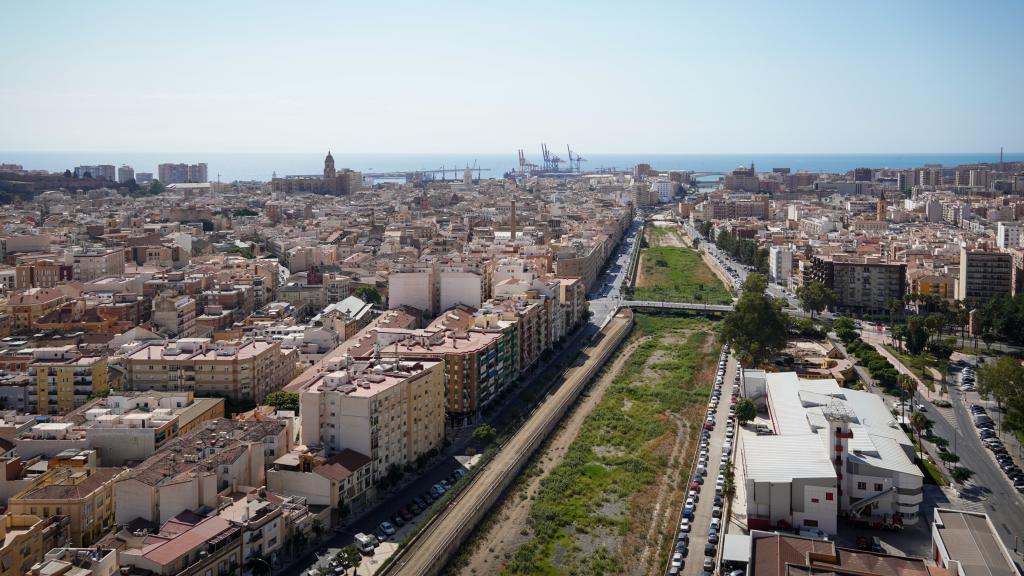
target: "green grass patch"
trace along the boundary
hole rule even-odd
[[[642,250],[643,270],[647,286],[634,288],[633,299],[716,304],[727,304],[732,302],[732,295],[722,282],[703,261],[699,253],[691,248],[655,247]]]
[[[948,481],[936,465],[926,459],[920,459],[920,467],[924,473],[925,477],[925,482],[942,486],[948,486]]]
[[[883,347],[920,379],[925,382],[927,381],[925,374],[928,367],[934,368],[944,374],[948,368],[948,361],[941,361],[931,354],[927,352],[917,355],[912,355],[905,352],[901,352],[896,348],[885,343]]]
[[[706,403],[710,382],[695,382],[695,373],[717,361],[718,345],[706,353],[701,351],[709,338],[713,338],[713,323],[703,319],[637,315],[635,328],[638,335],[651,337],[636,349],[606,391],[601,401],[584,420],[579,433],[562,460],[541,483],[530,512],[534,538],[519,548],[503,571],[505,575],[545,574],[613,575],[626,573],[626,566],[617,545],[630,529],[630,500],[639,492],[656,482],[669,463],[666,457],[653,453],[653,441],[673,431],[674,425],[664,421],[667,413],[678,412],[691,405]],[[595,549],[585,550],[579,547],[580,535],[599,537],[603,543]]]

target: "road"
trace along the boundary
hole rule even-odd
[[[736,289],[740,288],[750,272],[749,268],[733,259],[730,255],[720,250],[712,243],[703,238],[698,231],[687,222],[682,220],[681,224],[692,239],[700,239],[699,250],[708,254],[726,275],[732,277]],[[799,301],[784,286],[770,281],[767,288],[767,294],[775,298],[783,300],[787,312],[799,314]],[[825,319],[829,316],[826,312],[819,316]]]
[[[600,327],[609,319],[619,307],[619,302],[622,298],[622,289],[628,270],[632,251],[640,249],[637,238],[643,223],[643,216],[636,216],[623,237],[615,253],[610,256],[604,272],[599,278],[588,294],[589,306],[592,313],[591,322],[595,327]]]
[[[949,449],[960,457],[960,464],[975,472],[969,484],[981,488],[981,493],[974,497],[969,490],[964,508],[987,512],[1006,546],[1012,551],[1015,545],[1014,536],[1024,535],[1024,499],[1014,488],[997,464],[991,452],[981,444],[969,410],[970,399],[965,402],[963,394],[954,383],[949,383],[951,409],[942,409],[932,404],[926,394],[922,394],[920,386],[914,395],[915,402],[926,406],[926,413],[933,422],[932,433],[949,440]],[[875,348],[894,365],[899,372],[913,375],[900,361],[879,345]],[[861,331],[863,339],[877,343],[884,341],[883,335]],[[886,399],[889,406],[898,398],[883,394],[878,386],[871,386],[872,391]]]
[[[1015,545],[1014,536],[1024,536],[1024,499],[1014,488],[997,464],[991,452],[982,445],[969,410],[969,401],[965,402],[962,391],[950,384],[952,409],[954,422],[950,423],[946,418],[934,418],[933,432],[951,441],[949,448],[961,457],[961,464],[975,473],[970,483],[983,488],[984,492],[979,503],[983,509],[988,514],[1006,546],[1012,551]],[[939,411],[918,392],[915,396],[918,402],[925,403],[933,414]],[[1018,560],[1024,559],[1017,555]]]
[[[717,477],[724,472],[720,460],[722,453],[722,447],[725,440],[731,394],[737,368],[735,360],[730,356],[727,365],[720,402],[714,412],[716,423],[709,440],[707,470],[691,524],[689,551],[681,574],[697,576],[702,574],[705,546],[708,541],[708,533],[712,518]]]

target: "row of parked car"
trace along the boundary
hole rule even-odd
[[[379,523],[374,534],[355,534],[356,544],[364,554],[372,555],[379,543],[387,540],[396,534],[397,530],[425,511],[455,485],[467,473],[463,468],[457,468],[445,479],[435,484],[422,494],[415,497],[389,518]]]
[[[682,512],[675,546],[668,573],[671,576],[681,573],[687,556],[695,512],[708,472],[710,438],[716,424],[716,417],[722,393],[728,356],[728,345],[724,345],[721,354],[715,382],[707,410],[707,414],[701,434],[696,467]],[[703,576],[710,576],[714,573],[716,552],[722,528],[724,473],[717,476],[713,498],[712,517],[708,527],[708,536],[704,551]],[[733,384],[726,434],[726,440],[723,444],[720,464],[724,466],[728,462],[732,447],[732,439],[735,434],[735,404],[737,400],[738,384]]]
[[[995,458],[999,465],[1018,492],[1024,493],[1024,472],[1014,462],[1003,443],[999,438],[995,430],[995,423],[984,407],[973,403],[970,407],[979,436],[984,445],[993,452]]]
[[[969,365],[965,365],[961,371],[960,376],[960,387],[962,391],[974,391],[976,388],[976,374],[974,368]]]

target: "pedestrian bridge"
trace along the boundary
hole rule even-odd
[[[725,313],[733,311],[733,305],[689,303],[654,301],[644,301],[624,300],[616,303],[621,307],[636,308],[655,308],[666,309]]]

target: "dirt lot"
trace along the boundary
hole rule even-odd
[[[575,530],[570,525],[565,531],[568,549],[559,540],[549,552],[550,568],[562,573],[574,565],[584,569],[580,574],[609,573],[588,567],[609,552],[620,559],[622,573],[641,575],[661,574],[666,564],[678,514],[684,496],[683,483],[696,446],[696,429],[691,429],[691,422],[699,422],[705,401],[687,403],[681,411],[668,411],[652,416],[664,425],[664,433],[654,437],[643,446],[643,451],[662,463],[656,470],[654,479],[625,498],[607,492],[594,513],[611,523]],[[480,535],[448,570],[448,574],[467,576],[501,573],[523,548],[538,537],[532,530],[531,514],[544,480],[564,461],[567,453],[580,434],[584,421],[607,394],[609,388],[641,346],[655,344],[651,339],[657,338],[658,347],[644,356],[635,386],[652,385],[665,378],[670,365],[677,366],[666,350],[687,345],[692,329],[676,330],[654,336],[635,336],[629,340],[521,477],[490,521],[480,528]],[[627,455],[617,445],[598,442],[589,449],[599,456],[613,459]],[[713,365],[701,365],[693,381],[700,383],[712,378]],[[717,346],[714,338],[706,338],[698,348],[703,352],[713,352]],[[622,398],[621,410],[626,414],[633,409],[633,400]],[[520,565],[518,573],[535,573]],[[537,573],[548,573],[547,568],[537,566]]]
[[[473,543],[474,550],[455,573],[468,576],[499,573],[502,565],[519,547],[533,536],[527,522],[533,498],[536,494],[540,483],[562,459],[566,451],[575,439],[585,418],[602,398],[603,393],[614,379],[630,356],[646,338],[631,338],[623,349],[589,390],[568,419],[542,449],[540,455],[531,465],[527,474],[520,478],[492,521],[482,528],[483,535]]]

